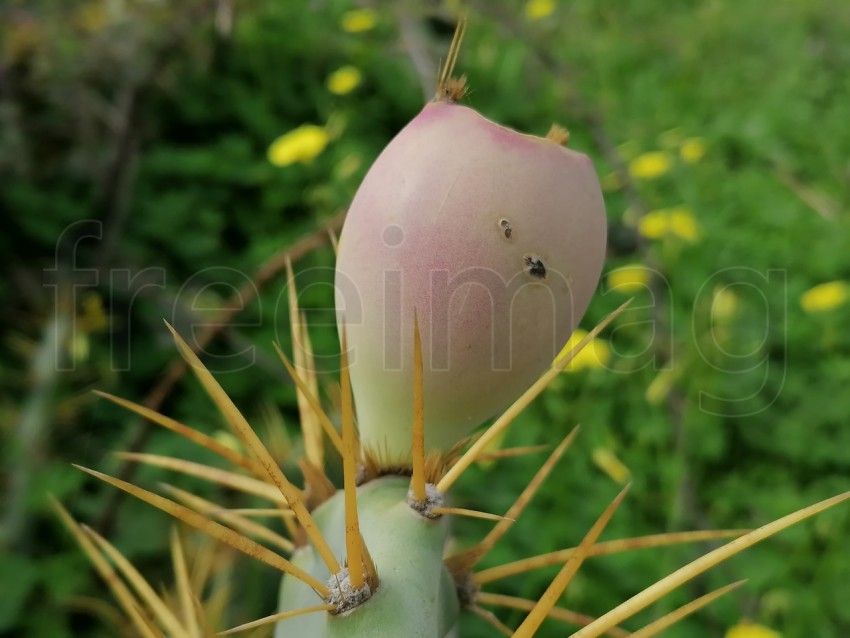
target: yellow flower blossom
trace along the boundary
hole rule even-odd
[[[530,20],[536,20],[541,19],[550,15],[554,12],[556,5],[554,0],[530,0],[526,3],[525,10],[526,17]]]
[[[630,471],[617,457],[613,451],[607,448],[598,447],[592,451],[592,459],[594,463],[614,481],[621,484],[628,482],[630,475]]]
[[[102,297],[96,293],[91,293],[84,298],[82,306],[82,312],[79,318],[79,322],[78,326],[81,331],[92,332],[105,330],[109,325],[109,318],[104,308]]]
[[[625,293],[637,291],[646,288],[650,280],[650,271],[645,266],[635,264],[621,267],[609,273],[607,278],[608,288],[620,292]]]
[[[818,285],[810,289],[803,294],[800,301],[803,310],[808,313],[814,313],[826,311],[833,309],[845,303],[850,297],[850,285],[843,281],[833,281]]]
[[[586,345],[564,369],[565,372],[573,372],[585,369],[604,368],[611,356],[610,346],[603,340],[598,338],[594,338]],[[559,354],[555,360],[555,364],[561,362],[567,355],[583,338],[587,336],[587,332],[581,329],[577,329],[571,336],[567,343]]]
[[[678,207],[669,210],[670,220],[670,231],[674,234],[690,242],[694,242],[699,238],[700,230],[698,225],[690,210],[685,207]]]
[[[268,150],[267,155],[269,162],[276,166],[283,167],[297,162],[308,163],[321,153],[327,145],[329,137],[327,132],[320,126],[305,124],[284,134],[273,141]]]
[[[638,232],[643,236],[649,239],[660,239],[667,236],[676,236],[689,242],[695,242],[700,237],[700,228],[689,208],[682,206],[666,209],[660,209],[649,212],[638,221]]]
[[[673,369],[666,369],[659,372],[653,380],[647,387],[645,391],[645,397],[648,403],[652,405],[657,405],[666,400],[672,389],[677,378],[677,375]]]
[[[740,303],[738,296],[732,291],[730,286],[716,287],[713,293],[711,312],[712,321],[719,323],[725,322],[733,318],[737,313],[739,309]]]
[[[745,620],[740,622],[729,629],[725,634],[725,638],[782,638],[781,634],[762,625],[750,622]]]
[[[629,165],[629,170],[633,177],[640,179],[655,179],[669,172],[672,167],[672,159],[668,153],[661,151],[655,151],[642,154],[631,161]]]
[[[377,14],[373,9],[365,8],[348,11],[344,14],[342,20],[341,25],[344,31],[351,33],[358,33],[370,30],[377,24]]]
[[[344,95],[350,92],[360,84],[362,77],[360,71],[354,66],[347,65],[340,68],[333,72],[327,79],[327,87],[330,92],[337,95]]]
[[[701,160],[705,154],[705,144],[701,138],[687,138],[683,143],[680,149],[680,155],[683,161],[687,163],[695,163]]]
[[[70,348],[70,354],[74,363],[82,363],[88,360],[90,352],[90,339],[88,333],[81,331],[75,331],[71,337]]]
[[[649,239],[660,239],[666,235],[669,231],[670,227],[668,214],[663,210],[652,211],[643,216],[638,222],[638,232],[643,236]]]

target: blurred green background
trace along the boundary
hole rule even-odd
[[[460,2],[353,3],[346,0],[7,0],[0,9],[0,250],[6,257],[0,291],[0,635],[53,637],[126,635],[109,595],[48,505],[51,492],[79,519],[104,531],[155,585],[171,583],[167,517],[86,478],[71,462],[115,473],[124,465],[110,452],[131,449],[216,462],[172,434],[152,429],[90,393],[95,387],[141,403],[159,385],[176,354],[161,318],[166,317],[192,342],[213,324],[221,326],[203,356],[294,477],[300,452],[294,391],[271,347],[275,339],[290,348],[284,275],[274,257],[342,212],[372,160],[430,96],[438,60],[446,53]],[[470,24],[458,68],[471,78],[467,102],[494,120],[542,135],[554,120],[571,130],[570,146],[592,156],[603,184],[610,222],[609,261],[586,328],[632,295],[634,305],[522,416],[502,445],[555,442],[580,421],[583,433],[527,512],[487,560],[488,566],[576,544],[625,480],[634,485],[603,539],[686,529],[753,527],[850,487],[850,344],[848,290],[850,275],[850,4],[844,0],[480,1],[468,7]],[[745,618],[786,636],[850,636],[850,510],[844,506],[773,538],[676,592],[627,625],[633,627],[722,584],[749,577],[745,587],[669,631],[669,636],[720,637]],[[589,560],[569,589],[563,605],[596,616],[708,549],[680,546]],[[324,396],[334,406],[333,255],[327,233],[316,234],[317,248],[296,262],[301,305],[308,310]],[[222,627],[272,612],[278,578],[270,570],[222,552],[211,586],[225,592]],[[458,504],[502,513],[543,459],[529,456],[475,469],[460,484]],[[162,393],[161,411],[209,433],[222,433],[224,423],[192,378]],[[141,468],[133,478],[149,488],[166,479],[220,502],[241,503],[234,494],[174,473]],[[537,598],[555,571],[548,569],[494,584],[492,591]],[[461,542],[474,542],[492,523],[463,520],[457,525]],[[493,635],[481,619],[467,618],[464,636]],[[547,623],[540,636],[564,636],[569,627]],[[235,300],[240,309],[225,327],[220,312]],[[500,610],[499,618],[516,627],[522,615]]]

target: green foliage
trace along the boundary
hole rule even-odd
[[[609,270],[646,261],[661,274],[661,296],[637,288],[634,305],[605,336],[613,354],[604,366],[565,374],[512,429],[504,445],[551,443],[579,421],[584,431],[534,503],[487,560],[487,566],[575,544],[617,488],[592,458],[607,450],[627,466],[635,485],[605,538],[692,528],[754,526],[846,488],[850,469],[848,304],[811,314],[801,307],[801,295],[819,283],[850,278],[846,257],[850,198],[847,180],[850,4],[836,0],[605,3],[575,0],[541,20],[527,21],[518,2],[485,3],[473,13],[459,68],[470,76],[470,102],[490,118],[542,135],[554,119],[571,130],[571,146],[591,155],[604,182],[611,227]],[[128,447],[141,423],[88,393],[92,386],[139,401],[161,377],[175,353],[160,320],[166,316],[187,337],[201,329],[266,260],[345,206],[374,156],[425,100],[398,26],[397,8],[381,7],[374,30],[348,34],[340,26],[348,1],[311,3],[253,0],[236,4],[231,29],[203,3],[81,2],[32,1],[0,7],[0,208],[5,214],[0,246],[11,268],[0,284],[3,312],[0,357],[0,482],[3,529],[21,525],[15,537],[0,536],[0,631],[11,635],[112,636],[116,628],[80,607],[79,597],[108,595],[48,508],[45,492],[53,492],[81,519],[95,524],[109,507],[111,493],[67,469],[72,461],[113,471],[120,464],[107,452]],[[850,521],[845,507],[774,539],[655,606],[653,616],[723,583],[747,576],[747,588],[670,631],[670,636],[715,636],[747,615],[791,636],[843,636],[850,632],[846,543]],[[274,431],[277,455],[294,476],[298,442],[294,393],[270,349],[273,339],[290,349],[283,277],[278,274],[205,351],[205,360],[262,434]],[[569,590],[564,605],[592,615],[601,613],[694,556],[695,548],[678,547],[589,560]],[[636,179],[638,196],[649,211],[685,206],[700,229],[698,239],[638,239],[634,203],[615,178],[586,113],[598,118],[625,165],[647,152],[666,151],[671,169],[655,179]],[[109,536],[155,582],[168,578],[167,519],[143,505],[122,500]],[[332,326],[331,251],[325,247],[297,263],[302,306],[307,308],[322,371],[332,372],[337,344]],[[459,503],[503,513],[541,460],[531,456],[476,469],[459,484]],[[223,618],[229,626],[270,612],[277,583],[268,570],[246,568]],[[274,167],[266,154],[275,138],[306,123],[326,127],[329,143],[311,162]],[[211,434],[222,430],[223,422],[195,383],[179,383],[162,410]],[[434,60],[446,49],[450,12],[444,6],[419,24]],[[35,362],[55,316],[74,323],[44,375]],[[497,591],[536,598],[552,576],[547,570],[498,584]],[[145,451],[204,460],[203,455],[167,433],[154,432]],[[349,63],[361,70],[363,82],[346,96],[329,93],[326,78]],[[608,281],[588,312],[587,327],[627,298]],[[234,502],[233,494],[169,474],[166,480],[221,501]],[[28,439],[18,425],[36,399],[50,407]],[[718,317],[715,293],[726,285],[737,301],[734,312]],[[691,164],[682,158],[682,141],[693,137],[704,145],[705,156]],[[491,524],[464,520],[456,525],[461,538],[473,542]],[[463,635],[491,635],[479,619],[465,618]],[[167,475],[146,469],[136,479],[149,487]],[[515,627],[521,615],[505,613],[499,617]],[[667,379],[670,391],[646,397]],[[554,623],[539,635],[564,635]],[[331,373],[322,390],[333,398]]]

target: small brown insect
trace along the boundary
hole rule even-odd
[[[502,229],[504,235],[507,239],[511,239],[513,230],[511,225],[508,220],[503,218],[499,221],[499,225]]]

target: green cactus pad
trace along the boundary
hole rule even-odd
[[[397,638],[401,636],[429,638],[445,638],[450,635],[457,621],[459,606],[455,586],[443,563],[443,551],[450,529],[445,517],[437,519],[424,518],[407,505],[409,480],[402,477],[382,477],[358,488],[358,508],[362,533],[377,568],[380,584],[370,599],[358,607],[342,614],[316,613],[281,621],[275,630],[275,638],[298,636],[305,638]],[[345,556],[344,493],[339,492],[312,513],[337,557]],[[281,586],[279,612],[314,606],[318,601],[316,593],[297,579],[284,577]],[[291,557],[294,563],[323,581],[329,578],[328,569],[310,546],[299,550]]]

